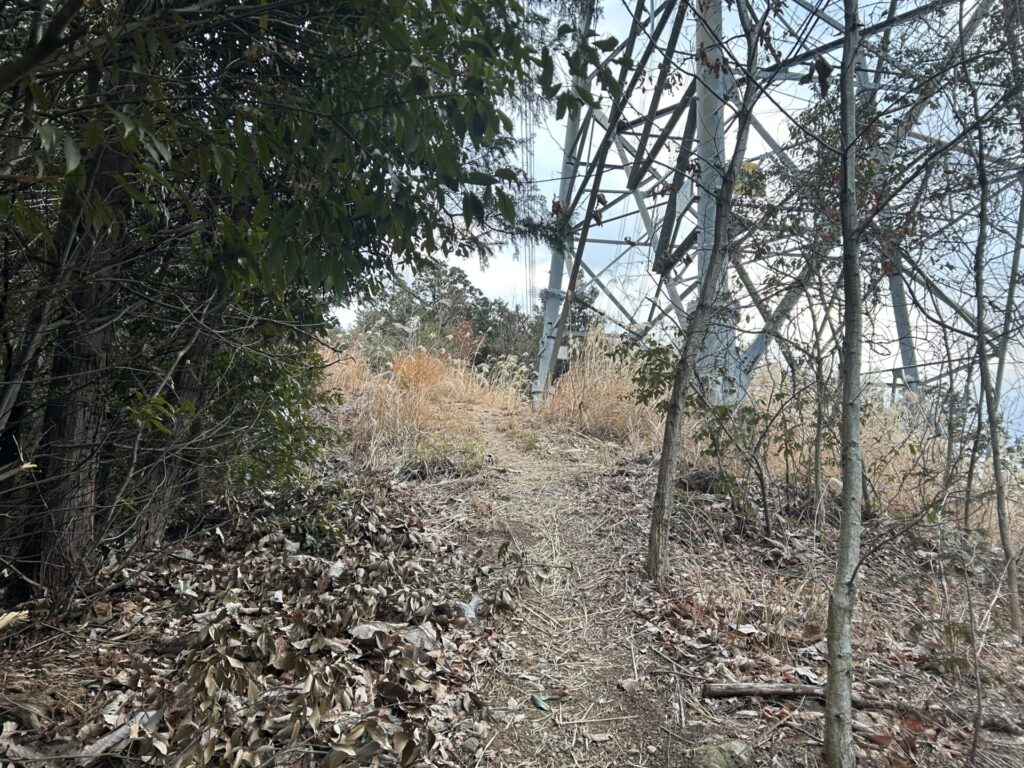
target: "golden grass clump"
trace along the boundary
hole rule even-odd
[[[421,349],[394,352],[376,356],[382,363],[375,367],[368,352],[356,345],[343,354],[330,354],[325,371],[325,389],[339,395],[342,403],[337,410],[337,422],[344,434],[353,460],[366,468],[405,477],[426,477],[467,474],[476,471],[483,463],[485,451],[474,413],[475,407],[516,408],[523,400],[513,397],[512,367],[493,366],[491,370],[477,371],[465,363]]]
[[[345,354],[330,357],[326,371],[327,389],[342,396],[336,417],[356,462],[365,468],[410,478],[470,474],[482,465],[487,450],[479,426],[486,421],[485,412],[506,414],[509,431],[518,432],[535,423],[527,400],[532,370],[516,360],[497,360],[479,367],[427,349],[383,350],[356,340]],[[813,383],[767,365],[754,374],[745,408],[732,412],[691,410],[684,416],[679,461],[683,476],[709,470],[752,481],[755,466],[766,469],[770,486],[785,494],[803,491],[817,514],[836,503],[840,486],[837,394],[828,389],[822,420],[818,422]],[[662,442],[664,418],[659,407],[637,403],[634,378],[637,362],[612,353],[616,340],[596,331],[575,342],[571,366],[558,379],[536,413],[576,432],[623,445],[636,454],[657,456]],[[893,403],[872,389],[861,429],[871,501],[881,512],[898,517],[933,507],[943,492],[945,440],[919,404],[908,397]],[[982,461],[974,487],[978,523],[984,526],[991,512],[990,481]],[[820,434],[820,497],[814,496],[814,444]],[[962,489],[954,486],[949,508],[958,507]],[[1015,511],[1020,507],[1016,482],[1010,499]],[[526,451],[537,436],[526,430]],[[963,460],[951,474],[962,477]],[[1016,528],[1024,516],[1014,513]]]
[[[699,475],[707,470],[753,480],[752,470],[759,464],[767,470],[770,485],[788,493],[803,491],[816,509],[837,504],[841,481],[839,446],[839,394],[830,386],[825,389],[825,404],[819,422],[813,382],[770,365],[755,371],[742,407],[729,411],[696,407],[684,414],[678,456],[681,475]],[[909,394],[894,401],[883,387],[867,383],[862,421],[862,442],[870,499],[875,510],[897,518],[914,514],[943,502],[947,442],[922,403]],[[597,331],[576,342],[570,368],[558,378],[542,409],[565,427],[603,439],[620,442],[638,453],[659,454],[665,417],[656,406],[637,403],[634,382],[635,362],[611,355],[616,341]],[[985,500],[975,506],[980,525],[991,512],[991,479],[982,466],[974,484],[974,492]],[[814,497],[815,441],[820,439],[820,498]],[[960,478],[967,467],[964,459],[952,470],[952,477]],[[954,484],[950,501],[962,496],[963,489]],[[1011,494],[1014,508],[1020,507],[1015,494]]]
[[[542,407],[562,424],[582,433],[608,440],[619,441],[637,451],[657,450],[662,430],[663,415],[652,405],[644,405],[637,402],[633,376],[635,366],[631,361],[610,356],[616,342],[601,332],[593,332],[575,343],[570,368],[556,380],[550,395]]]

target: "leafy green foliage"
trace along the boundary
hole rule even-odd
[[[538,76],[543,88],[554,88],[555,50],[532,48],[517,31],[524,10],[513,0],[495,3],[413,0],[347,0],[343,3],[304,2],[223,12],[191,10],[183,16],[156,14],[138,21],[142,34],[129,34],[115,9],[87,9],[81,23],[114,29],[97,51],[74,45],[67,55],[88,69],[90,53],[110,76],[111,84],[82,83],[71,118],[41,117],[68,94],[56,66],[35,72],[21,105],[39,137],[32,154],[37,173],[24,181],[84,193],[89,183],[88,160],[112,146],[129,154],[132,167],[117,178],[132,202],[158,220],[182,214],[192,223],[191,244],[206,251],[233,287],[277,289],[297,281],[343,294],[362,291],[400,263],[418,264],[434,252],[467,255],[487,250],[490,227],[515,220],[514,197],[503,187],[518,178],[507,162],[513,124],[502,105]],[[570,73],[580,75],[597,61],[597,49],[588,42],[574,49],[562,46]],[[119,212],[92,198],[84,214],[92,227],[118,226]],[[28,202],[8,195],[5,205],[17,208]],[[578,108],[576,96],[559,110]]]
[[[523,225],[510,110],[547,70],[549,87],[561,89],[554,76],[580,78],[600,59],[591,34],[560,37],[550,48],[535,47],[521,34],[525,11],[516,0],[350,0],[327,2],[289,2],[246,6],[193,3],[20,5],[0,8],[0,21],[9,32],[0,43],[0,211],[3,264],[0,300],[0,358],[5,382],[0,404],[0,468],[35,464],[34,472],[3,476],[0,507],[11,511],[27,573],[51,564],[44,583],[60,591],[88,570],[97,537],[139,535],[154,544],[172,515],[209,497],[286,479],[324,443],[315,415],[319,361],[313,349],[330,323],[329,305],[340,297],[369,296],[402,266],[422,267],[440,254],[479,255]],[[501,328],[528,324],[527,315],[510,311]],[[38,34],[58,23],[62,34]]]
[[[418,274],[408,286],[396,283],[362,308],[358,316],[357,331],[365,338],[374,338],[379,345],[388,349],[422,346],[432,349],[443,349],[457,358],[479,363],[489,359],[510,356],[533,363],[537,352],[543,318],[537,309],[527,312],[518,307],[511,307],[503,301],[489,299],[471,283],[465,273],[456,267],[437,265]]]
[[[661,343],[649,337],[637,345],[620,345],[612,352],[619,360],[632,363],[634,372],[633,379],[635,383],[637,402],[647,405],[654,403],[663,408],[667,407],[667,401],[678,353],[672,345]]]

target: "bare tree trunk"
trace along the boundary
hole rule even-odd
[[[686,398],[714,309],[718,300],[718,292],[715,287],[721,285],[728,259],[726,244],[720,242],[720,234],[724,235],[724,228],[718,225],[725,222],[731,207],[731,189],[735,182],[734,162],[725,176],[716,214],[715,239],[708,271],[701,285],[697,304],[692,314],[679,358],[675,366],[662,446],[651,524],[646,571],[649,578],[663,586],[667,570],[665,550],[669,537],[675,502],[676,467],[680,438],[679,431]]]
[[[737,175],[745,153],[753,109],[759,90],[756,84],[748,83],[736,120],[736,140],[732,157],[723,173],[721,186],[717,192],[712,244],[706,271],[699,290],[696,306],[691,316],[679,358],[675,366],[662,446],[651,524],[646,569],[647,575],[659,585],[664,585],[667,572],[667,559],[665,555],[675,504],[676,467],[680,437],[679,431],[685,402],[704,343],[713,312],[717,305],[729,258],[728,246],[730,217]],[[747,72],[756,73],[757,42],[765,19],[752,20],[745,0],[741,0],[737,5],[747,41]]]
[[[842,237],[842,273],[844,304],[844,334],[842,348],[842,393],[841,448],[842,482],[841,516],[836,571],[829,602],[827,635],[828,651],[828,672],[824,734],[826,763],[831,768],[853,768],[856,763],[853,741],[852,720],[853,647],[852,630],[860,549],[862,492],[861,404],[862,300],[860,265],[860,241],[856,181],[857,106],[855,82],[855,69],[859,44],[859,12],[857,0],[844,0],[844,37],[840,92],[841,179],[839,200]]]
[[[824,415],[826,391],[824,376],[823,350],[821,340],[821,328],[814,318],[814,359],[813,366],[815,381],[815,421],[816,425],[813,448],[812,484],[815,515],[822,502],[824,492],[823,479],[823,456],[824,442],[822,426],[825,420]]]
[[[989,364],[990,351],[986,318],[985,261],[989,229],[989,214],[991,193],[986,155],[986,144],[978,90],[974,82],[963,48],[963,38],[961,29],[961,66],[965,82],[971,96],[972,117],[975,124],[976,147],[973,154],[978,177],[978,188],[980,193],[978,231],[974,253],[974,281],[976,312],[975,316],[980,380],[990,442],[998,528],[1004,558],[1008,595],[1010,621],[1013,632],[1019,639],[1022,633],[1022,625],[1016,554],[1009,526],[1005,479],[1002,464],[1002,444],[997,385],[993,380]],[[995,351],[997,355],[1006,350],[1001,344]],[[961,23],[964,15],[961,5]]]
[[[85,573],[94,548],[94,516],[104,409],[103,382],[108,352],[114,332],[113,323],[106,319],[120,266],[117,260],[116,243],[110,234],[96,238],[81,230],[77,218],[68,234],[75,241],[66,249],[76,263],[68,270],[75,287],[61,309],[63,321],[57,335],[51,370],[51,388],[43,419],[43,436],[39,451],[42,480],[39,539],[31,545],[39,554],[33,570],[42,586],[56,595],[66,595],[79,577]],[[100,148],[94,168],[95,193],[108,204],[119,202],[111,198],[120,194],[116,175],[125,169],[127,157],[111,148]]]
[[[649,538],[646,574],[659,585],[664,585],[667,568],[665,552],[671,529],[671,518],[674,511],[676,472],[676,460],[678,453],[680,424],[686,394],[692,378],[692,368],[695,355],[687,353],[687,348],[691,346],[690,340],[697,331],[694,325],[699,314],[695,314],[684,344],[684,349],[675,366],[670,399],[667,411]]]
[[[1024,188],[1021,188],[1017,217],[1017,224],[1014,239],[1013,253],[1011,261],[1010,276],[1003,321],[998,347],[998,358],[995,385],[995,392],[997,403],[1001,398],[1006,366],[1007,353],[1012,329],[1012,325],[1016,310],[1016,291],[1018,283],[1017,276],[1020,269],[1022,250],[1024,250]],[[1020,130],[1024,136],[1024,108],[1018,108],[1021,114],[1018,122]]]
[[[977,398],[974,408],[975,416],[975,428],[970,451],[966,479],[963,513],[963,523],[965,528],[971,528],[972,503],[974,498],[974,482],[977,472],[978,459],[981,453],[981,444],[985,421],[984,416],[984,393],[980,393]],[[967,389],[970,390],[973,379],[969,377]],[[967,372],[971,375],[970,367]]]
[[[102,373],[111,336],[111,327],[92,332],[87,326],[96,324],[98,309],[104,305],[100,286],[88,285],[75,291],[69,310],[83,326],[67,324],[61,329],[56,345],[52,370],[55,391],[46,406],[44,417],[43,469],[44,479],[43,502],[44,510],[38,580],[45,588],[59,592],[66,590],[85,569],[94,545],[93,526],[102,416]]]

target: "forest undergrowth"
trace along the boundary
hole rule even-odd
[[[745,427],[715,411],[688,417],[689,450],[682,454],[671,586],[661,595],[649,591],[641,570],[662,420],[658,407],[636,401],[635,362],[612,355],[610,344],[595,335],[579,349],[573,365],[540,407],[515,396],[516,377],[507,375],[495,384],[460,361],[423,351],[398,353],[380,368],[343,362],[341,382],[358,392],[388,392],[376,412],[360,394],[340,417],[348,425],[371,422],[378,441],[386,414],[415,403],[432,443],[449,447],[448,462],[434,462],[432,472],[410,474],[409,438],[391,439],[389,455],[373,454],[376,469],[441,490],[446,504],[464,508],[471,531],[482,525],[508,547],[516,525],[542,529],[550,543],[592,528],[581,548],[562,553],[570,569],[601,568],[614,559],[615,582],[592,596],[590,610],[599,614],[614,593],[629,614],[605,639],[610,646],[628,640],[670,664],[640,682],[624,671],[610,689],[654,692],[642,716],[683,751],[730,734],[754,746],[753,765],[815,764],[823,710],[817,698],[826,679],[824,632],[838,511],[839,469],[831,414],[813,414],[808,389],[767,371],[754,381]],[[1001,559],[994,536],[990,493],[983,474],[969,526],[952,513],[960,489],[942,486],[950,455],[937,440],[922,439],[931,423],[916,402],[874,398],[866,412],[864,436],[869,514],[857,623],[858,748],[867,764],[888,765],[1015,764],[1023,734],[1021,669],[1002,609]],[[627,733],[611,732],[623,760],[596,764],[661,764],[673,750],[662,738],[648,738],[639,750],[634,724]],[[538,587],[531,636],[546,624],[565,624]],[[546,517],[533,502],[551,476],[565,478]],[[575,754],[561,745],[562,734],[541,764],[557,764]],[[431,372],[420,391],[407,373],[413,362]],[[569,583],[570,607],[585,597]],[[495,465],[504,489],[493,490]],[[732,683],[740,694],[719,698]],[[1022,524],[1016,499],[1015,531]],[[819,430],[814,416],[828,419]]]
[[[18,765],[517,765],[816,765],[820,761],[826,604],[835,544],[834,444],[821,442],[821,498],[810,502],[808,468],[815,442],[807,424],[777,416],[742,440],[725,441],[715,419],[689,417],[694,449],[682,456],[669,585],[656,592],[642,574],[661,418],[657,407],[636,402],[630,365],[596,339],[586,344],[544,405],[529,404],[525,368],[509,361],[481,367],[421,348],[381,349],[355,343],[325,354],[324,387],[332,402],[323,415],[341,438],[331,457],[294,487],[216,503],[177,532],[172,546],[111,561],[92,587],[56,615],[39,599],[1,615],[0,755]],[[867,528],[857,624],[857,749],[865,766],[955,765],[1010,766],[1024,760],[1024,680],[999,604],[1000,557],[983,530],[985,509],[969,529],[919,503],[934,493],[934,451],[907,452],[914,425],[898,402],[869,413],[865,427],[873,516]],[[799,391],[767,376],[754,387],[753,410],[794,415]],[[763,478],[747,468],[758,455]]]

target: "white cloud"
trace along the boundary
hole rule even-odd
[[[538,247],[532,260],[524,247],[520,249],[518,256],[509,251],[495,254],[484,267],[476,260],[449,259],[447,263],[464,271],[471,282],[486,296],[491,299],[501,300],[510,305],[526,309],[534,304],[540,290],[547,286],[549,258],[546,248]]]

